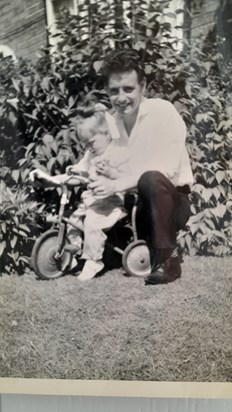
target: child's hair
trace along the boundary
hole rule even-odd
[[[106,106],[101,103],[97,103],[94,99],[91,99],[87,97],[77,108],[76,114],[76,118],[77,130],[79,137],[81,137],[84,131],[88,130],[88,132],[94,135],[98,132],[105,133],[109,132],[106,117],[106,110],[107,110]]]

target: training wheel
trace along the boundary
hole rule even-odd
[[[123,267],[129,275],[140,277],[148,276],[151,272],[151,266],[150,253],[147,244],[144,240],[136,240],[128,245],[124,251],[123,255],[122,260]]]

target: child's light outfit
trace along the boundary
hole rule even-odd
[[[100,198],[94,195],[91,190],[85,190],[82,195],[83,203],[86,209],[84,219],[80,207],[71,215],[71,221],[76,224],[83,220],[84,232],[84,241],[82,253],[82,258],[88,261],[101,261],[103,254],[107,237],[104,231],[111,228],[124,214],[124,197],[122,193],[115,194],[105,198]],[[100,174],[108,178],[114,179],[129,175],[130,173],[128,152],[126,148],[121,146],[115,141],[111,141],[104,153],[100,156],[95,156],[88,150],[81,161],[72,168],[76,171],[88,172],[90,180],[100,175],[97,168],[100,164],[104,166],[104,171]],[[71,243],[80,246],[81,238],[80,233],[72,227],[68,227],[68,239],[72,239]],[[81,279],[82,274],[78,277]]]

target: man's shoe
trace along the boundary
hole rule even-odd
[[[175,280],[181,276],[181,259],[179,255],[175,256],[170,256],[163,265],[160,266],[155,268],[154,270],[149,276],[145,278],[145,285],[152,284],[165,284],[171,282]]]

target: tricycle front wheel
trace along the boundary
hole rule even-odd
[[[32,252],[31,259],[31,263],[34,270],[37,275],[42,279],[50,280],[58,278],[63,275],[65,271],[67,271],[71,264],[72,258],[72,253],[64,251],[65,244],[69,244],[68,240],[65,238],[61,255],[57,258],[58,236],[58,230],[49,230],[39,237],[35,243]]]

